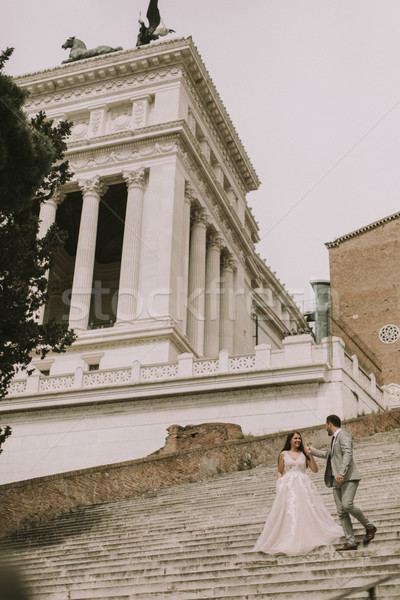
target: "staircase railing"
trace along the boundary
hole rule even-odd
[[[377,600],[376,592],[376,588],[383,583],[400,576],[400,573],[396,573],[380,578],[378,578],[365,585],[349,590],[331,598],[330,600],[342,600],[349,597],[356,593],[367,591],[368,593],[368,598],[371,600]]]

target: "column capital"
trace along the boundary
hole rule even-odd
[[[78,186],[82,189],[83,195],[89,193],[93,193],[99,196],[99,198],[104,195],[107,191],[108,187],[98,175],[90,179],[84,179],[78,180]]]
[[[207,248],[215,248],[219,250],[220,252],[222,245],[222,241],[220,233],[215,231],[211,231],[207,232]]]
[[[203,225],[201,226],[207,227],[208,223],[207,219],[206,210],[205,208],[200,207],[194,209],[191,216],[192,226],[199,225]]]
[[[221,258],[221,271],[225,270],[229,270],[234,271],[236,267],[236,262],[232,256],[227,254],[223,254]]]
[[[198,196],[194,188],[190,182],[186,180],[185,183],[185,200],[189,201],[191,203],[195,203],[193,202],[198,201]]]
[[[138,188],[143,190],[146,182],[145,171],[145,167],[138,168],[140,169],[129,171],[123,171],[122,175],[126,183],[128,190],[131,188]]]
[[[67,195],[60,190],[58,189],[54,191],[54,192],[49,200],[50,201],[54,202],[57,207],[62,204],[66,196]]]

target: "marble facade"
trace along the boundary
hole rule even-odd
[[[18,374],[0,407],[1,421],[14,427],[3,456],[0,480],[4,482],[141,457],[162,447],[169,425],[222,421],[240,424],[246,433],[260,434],[321,423],[330,411],[348,417],[385,408],[385,397],[372,376],[359,369],[356,357],[346,356],[340,340],[326,340],[317,345],[304,331],[308,325],[292,297],[257,253],[258,226],[246,201],[246,194],[258,188],[258,178],[191,38],[154,43],[144,48],[115,52],[20,77],[16,82],[31,93],[25,108],[29,115],[43,109],[53,120],[67,119],[73,122],[67,155],[75,177],[41,208],[41,236],[54,221],[70,235],[49,276],[50,299],[39,319],[67,320],[79,337],[63,355],[51,354],[43,360],[33,359],[34,375]]]

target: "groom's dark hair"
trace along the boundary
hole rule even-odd
[[[340,428],[341,426],[341,420],[338,416],[333,414],[334,415],[330,415],[326,418],[326,422],[329,423],[330,423],[336,427]]]

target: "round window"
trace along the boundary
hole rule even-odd
[[[388,324],[381,328],[379,335],[380,340],[385,343],[393,343],[397,341],[400,337],[400,330],[397,326],[392,324]]]

